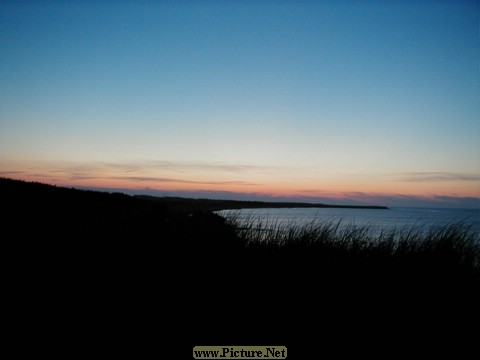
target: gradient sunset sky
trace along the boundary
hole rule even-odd
[[[118,189],[131,193],[241,199],[290,199],[331,203],[467,207],[480,208],[480,90],[479,1],[136,1],[29,1],[0,3],[0,176],[84,188]]]

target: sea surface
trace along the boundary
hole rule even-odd
[[[477,237],[480,242],[480,209],[454,209],[393,207],[388,209],[354,209],[322,208],[284,208],[278,209],[274,208],[258,209],[226,210],[216,212],[225,218],[234,217],[240,222],[252,222],[263,227],[272,227],[311,224],[312,222],[320,224],[340,224],[339,229],[355,226],[362,227],[368,227],[373,235],[379,234],[383,231],[399,231],[413,229],[421,229],[427,231],[432,228],[452,224],[463,223],[477,233]]]

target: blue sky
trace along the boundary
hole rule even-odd
[[[477,1],[167,1],[163,2],[131,1],[40,2],[0,3],[0,175],[72,186],[125,189],[135,192],[191,194],[196,196],[250,198],[289,198],[341,202],[452,206],[480,206],[479,6]]]

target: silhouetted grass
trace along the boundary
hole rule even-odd
[[[480,245],[477,241],[478,230],[463,223],[458,223],[431,228],[413,228],[395,231],[374,232],[368,227],[345,226],[340,222],[313,222],[303,225],[251,218],[246,220],[230,217],[225,225],[233,228],[237,243],[236,250],[218,252],[205,263],[200,256],[195,258],[194,292],[201,295],[193,310],[197,320],[212,324],[208,331],[194,336],[195,343],[203,343],[211,339],[225,343],[236,341],[250,343],[256,339],[285,343],[289,349],[306,352],[320,349],[313,344],[322,343],[322,348],[338,341],[343,344],[345,339],[362,346],[371,346],[371,330],[365,332],[365,323],[372,327],[376,338],[395,346],[409,347],[410,343],[398,344],[394,337],[389,338],[387,329],[403,326],[420,336],[423,330],[442,320],[473,324],[471,318],[477,308],[480,279]],[[225,314],[233,314],[236,321],[218,328],[214,325],[223,321]],[[411,324],[423,325],[412,329]],[[452,334],[448,328],[445,333]]]
[[[242,221],[234,216],[229,218],[227,222],[236,229],[236,235],[249,251],[257,251],[293,254],[303,254],[312,260],[352,262],[365,265],[396,265],[423,271],[443,271],[467,273],[478,275],[480,271],[480,243],[478,239],[478,230],[462,222],[429,228],[415,227],[399,230],[383,231],[379,234],[374,233],[369,227],[350,226],[346,227],[341,226],[341,221],[324,223],[317,221],[302,225],[281,223],[275,221],[261,220],[250,218]]]

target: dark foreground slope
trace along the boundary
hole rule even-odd
[[[291,359],[322,358],[334,351],[337,357],[348,354],[383,354],[385,348],[391,353],[410,355],[416,345],[428,351],[446,349],[449,344],[464,350],[475,341],[467,326],[475,323],[478,312],[478,272],[456,260],[452,247],[436,252],[425,252],[392,258],[388,253],[360,252],[352,248],[312,246],[300,241],[285,247],[247,246],[235,227],[208,211],[186,212],[174,210],[167,204],[124,195],[67,189],[0,178],[0,198],[6,270],[8,311],[15,316],[9,332],[15,340],[23,336],[39,353],[76,354],[127,354],[139,357],[147,350],[162,358],[172,351],[177,353],[169,358],[190,358],[193,345],[286,345]],[[430,335],[436,339],[432,342],[424,340]]]

